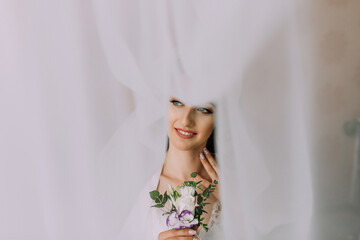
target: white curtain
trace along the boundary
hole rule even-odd
[[[320,120],[330,114],[315,106],[322,102],[320,73],[325,69],[342,66],[351,60],[358,62],[349,69],[354,75],[344,87],[345,93],[350,87],[349,100],[340,102],[346,111],[338,113],[342,120],[359,117],[359,68],[360,58],[357,54],[340,62],[336,60],[343,52],[341,35],[335,30],[329,33],[336,36],[322,43],[318,33],[331,27],[315,19],[322,6],[340,8],[359,22],[355,9],[360,7],[358,3],[320,3],[316,5],[309,1],[221,1],[206,0],[182,1],[109,0],[75,1],[8,0],[0,3],[0,239],[115,239],[137,195],[149,177],[162,166],[166,148],[166,110],[169,96],[176,96],[190,103],[197,104],[211,101],[216,103],[216,126],[217,154],[219,163],[225,239],[322,239],[329,231],[324,225],[322,206],[327,206],[322,184],[318,175],[320,162],[327,164],[317,141],[327,128],[317,128]],[[344,238],[356,236],[356,231],[342,229]],[[347,32],[358,29],[351,39],[360,37],[359,28],[349,26]],[[354,230],[360,218],[353,208]],[[347,48],[347,53],[360,48],[355,42]],[[336,10],[330,10],[319,17],[324,19]],[[340,84],[334,79],[331,85],[336,87]],[[345,70],[337,72],[339,79]],[[332,107],[339,102],[329,102]],[[341,161],[339,155],[333,162]]]

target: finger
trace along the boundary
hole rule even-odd
[[[199,226],[194,226],[194,231],[195,229],[198,235],[200,231],[200,230]]]
[[[203,150],[205,154],[205,156],[218,175],[218,169],[217,164],[214,158],[210,152],[209,152],[207,148],[204,148]]]
[[[197,237],[194,236],[190,237],[172,237],[165,239],[168,240],[201,240]]]
[[[192,229],[182,229],[180,230],[170,230],[162,232],[158,235],[158,239],[160,240],[164,240],[173,237],[191,237],[195,235],[196,233],[196,231]]]
[[[201,151],[200,155],[200,159],[202,164],[212,180],[212,181],[217,180],[218,180],[218,176],[216,172],[209,162],[205,157],[205,156]]]

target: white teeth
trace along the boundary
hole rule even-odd
[[[181,134],[186,135],[195,135],[193,133],[183,132],[185,131],[178,130]]]

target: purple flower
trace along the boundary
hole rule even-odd
[[[179,219],[177,215],[178,215],[175,209],[167,218],[166,223],[168,227],[174,228],[178,228],[180,227],[180,223]]]
[[[193,226],[198,225],[198,219],[194,219],[195,213],[195,208],[198,206],[196,200],[195,193],[195,187],[191,186],[183,186],[179,187],[177,193],[169,184],[170,192],[169,199],[171,203],[170,204],[173,209],[169,215],[166,220],[166,225],[171,228],[176,229],[189,228]],[[165,212],[168,213],[169,211]]]
[[[179,215],[175,209],[168,217],[166,221],[167,226],[175,229],[190,228],[198,224],[198,220],[194,218],[194,216],[191,211],[187,210],[183,210]]]

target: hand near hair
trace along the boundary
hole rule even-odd
[[[198,182],[198,181],[202,181],[201,183],[206,189],[211,183],[214,184],[214,180],[218,182],[219,177],[218,176],[218,168],[216,162],[214,158],[209,151],[205,148],[204,147],[203,152],[200,153],[200,160],[205,169],[210,177],[212,181],[213,182],[210,182],[202,177],[198,174],[194,180]],[[214,195],[217,200],[220,200],[219,188],[219,184],[217,184],[215,188],[215,190],[212,194]]]

